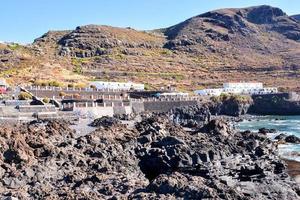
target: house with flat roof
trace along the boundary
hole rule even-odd
[[[194,91],[194,93],[198,95],[211,96],[218,96],[222,94],[241,94],[246,95],[263,94],[278,93],[278,89],[275,87],[265,87],[264,88],[263,83],[257,82],[229,82],[223,84],[223,88],[208,89],[198,90]]]
[[[0,94],[3,94],[7,92],[7,89],[9,86],[7,83],[5,79],[0,79]]]
[[[91,86],[97,87],[95,88],[101,90],[105,89],[120,90],[127,90],[125,91],[132,90],[136,90],[140,91],[144,90],[145,87],[144,84],[138,84],[130,82],[112,82],[98,81],[94,81],[89,84]]]

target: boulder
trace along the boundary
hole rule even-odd
[[[179,124],[182,126],[192,128],[194,128],[204,123],[209,121],[211,117],[211,114],[208,106],[204,104],[202,105],[191,106],[187,106],[176,108],[171,110],[168,114],[171,117],[169,118],[175,122],[173,123]]]
[[[274,129],[260,128],[258,132],[262,134],[274,133],[278,132]]]
[[[285,138],[288,136],[286,134],[282,133],[278,135],[273,139],[275,139],[280,141],[285,140]]]
[[[114,125],[120,124],[120,121],[118,119],[111,117],[105,116],[94,120],[90,125],[90,126],[95,127],[110,127]]]
[[[212,120],[207,124],[203,126],[203,127],[198,130],[199,132],[208,133],[211,135],[220,135],[226,137],[230,136],[230,135],[234,134],[234,133],[231,126],[225,121],[221,119],[216,119]]]
[[[298,136],[291,135],[289,137],[288,135],[285,139],[286,142],[289,143],[298,143],[296,144],[300,143],[300,138],[296,137]]]

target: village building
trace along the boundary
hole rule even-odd
[[[275,87],[265,87],[264,88],[263,83],[257,82],[228,82],[230,83],[225,83],[223,84],[223,88],[209,89],[197,90],[193,92],[198,95],[209,96],[219,96],[222,94],[241,94],[246,95],[265,94],[278,93],[278,89]]]
[[[163,98],[170,98],[175,97],[184,98],[189,96],[189,93],[179,92],[164,92],[162,93],[158,93],[157,92],[156,97]]]
[[[5,94],[7,91],[7,89],[9,86],[6,81],[5,79],[0,79],[0,94]]]
[[[104,90],[108,89],[117,90],[126,90],[124,91],[134,90],[141,91],[145,89],[145,88],[144,84],[138,84],[130,82],[124,83],[126,82],[110,82],[98,81],[94,81],[90,83],[90,86],[93,86],[97,88],[95,89]]]

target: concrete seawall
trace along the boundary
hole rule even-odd
[[[122,106],[118,106],[114,107],[80,107],[74,108],[73,112],[80,116],[83,116],[91,118],[98,118],[104,116],[109,116],[111,117],[115,115],[116,114],[131,114],[132,112],[132,107],[130,106],[126,106],[120,107]]]
[[[128,104],[121,104],[123,105],[115,104],[88,104],[82,104],[84,105],[73,103],[75,104],[65,104],[65,109],[68,110],[72,111],[78,115],[87,117],[94,118],[105,116],[112,116],[116,114],[128,114],[135,113],[137,114],[145,111],[154,112],[167,112],[174,108],[178,107],[187,106],[197,105],[198,101],[194,100],[188,101],[181,101],[177,100],[179,101],[137,101],[131,102]]]
[[[167,112],[174,108],[178,107],[189,106],[197,105],[198,103],[198,101],[160,101],[156,102],[144,102],[144,109],[145,111],[158,112]]]
[[[145,111],[144,102],[131,102],[132,108],[133,113],[140,113]]]
[[[96,118],[104,116],[113,116],[114,114],[114,112],[113,107],[90,107],[86,108],[82,107],[83,108],[74,108],[73,112],[77,115],[82,116],[84,116],[90,118]]]
[[[0,106],[0,115],[1,119],[5,119],[22,120],[44,119],[59,118],[56,108],[52,105],[41,106],[37,105],[28,105],[12,106],[8,106],[4,105],[6,106]]]
[[[124,92],[120,92],[116,91],[117,92],[109,91],[99,91],[79,90],[71,90],[73,89],[67,90],[29,90],[31,89],[27,90],[32,93],[34,95],[41,98],[48,97],[46,98],[51,98],[55,97],[57,99],[61,99],[60,94],[63,93],[67,95],[73,95],[78,97],[76,98],[87,99],[96,99],[100,98],[113,99],[121,98],[121,96],[123,93]]]

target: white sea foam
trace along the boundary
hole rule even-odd
[[[275,129],[278,131],[275,133],[268,134],[268,136],[272,139],[274,139],[278,134],[283,133],[289,135],[294,135],[300,137],[300,116],[273,116],[275,117],[270,117],[259,120],[245,121],[239,123],[237,127],[241,130],[250,130],[254,132],[258,132],[258,129],[262,128]],[[286,144],[284,145],[280,145],[279,148],[280,155],[286,158],[295,160],[300,161],[300,145],[298,144]],[[274,120],[276,119],[281,119],[279,120]]]

